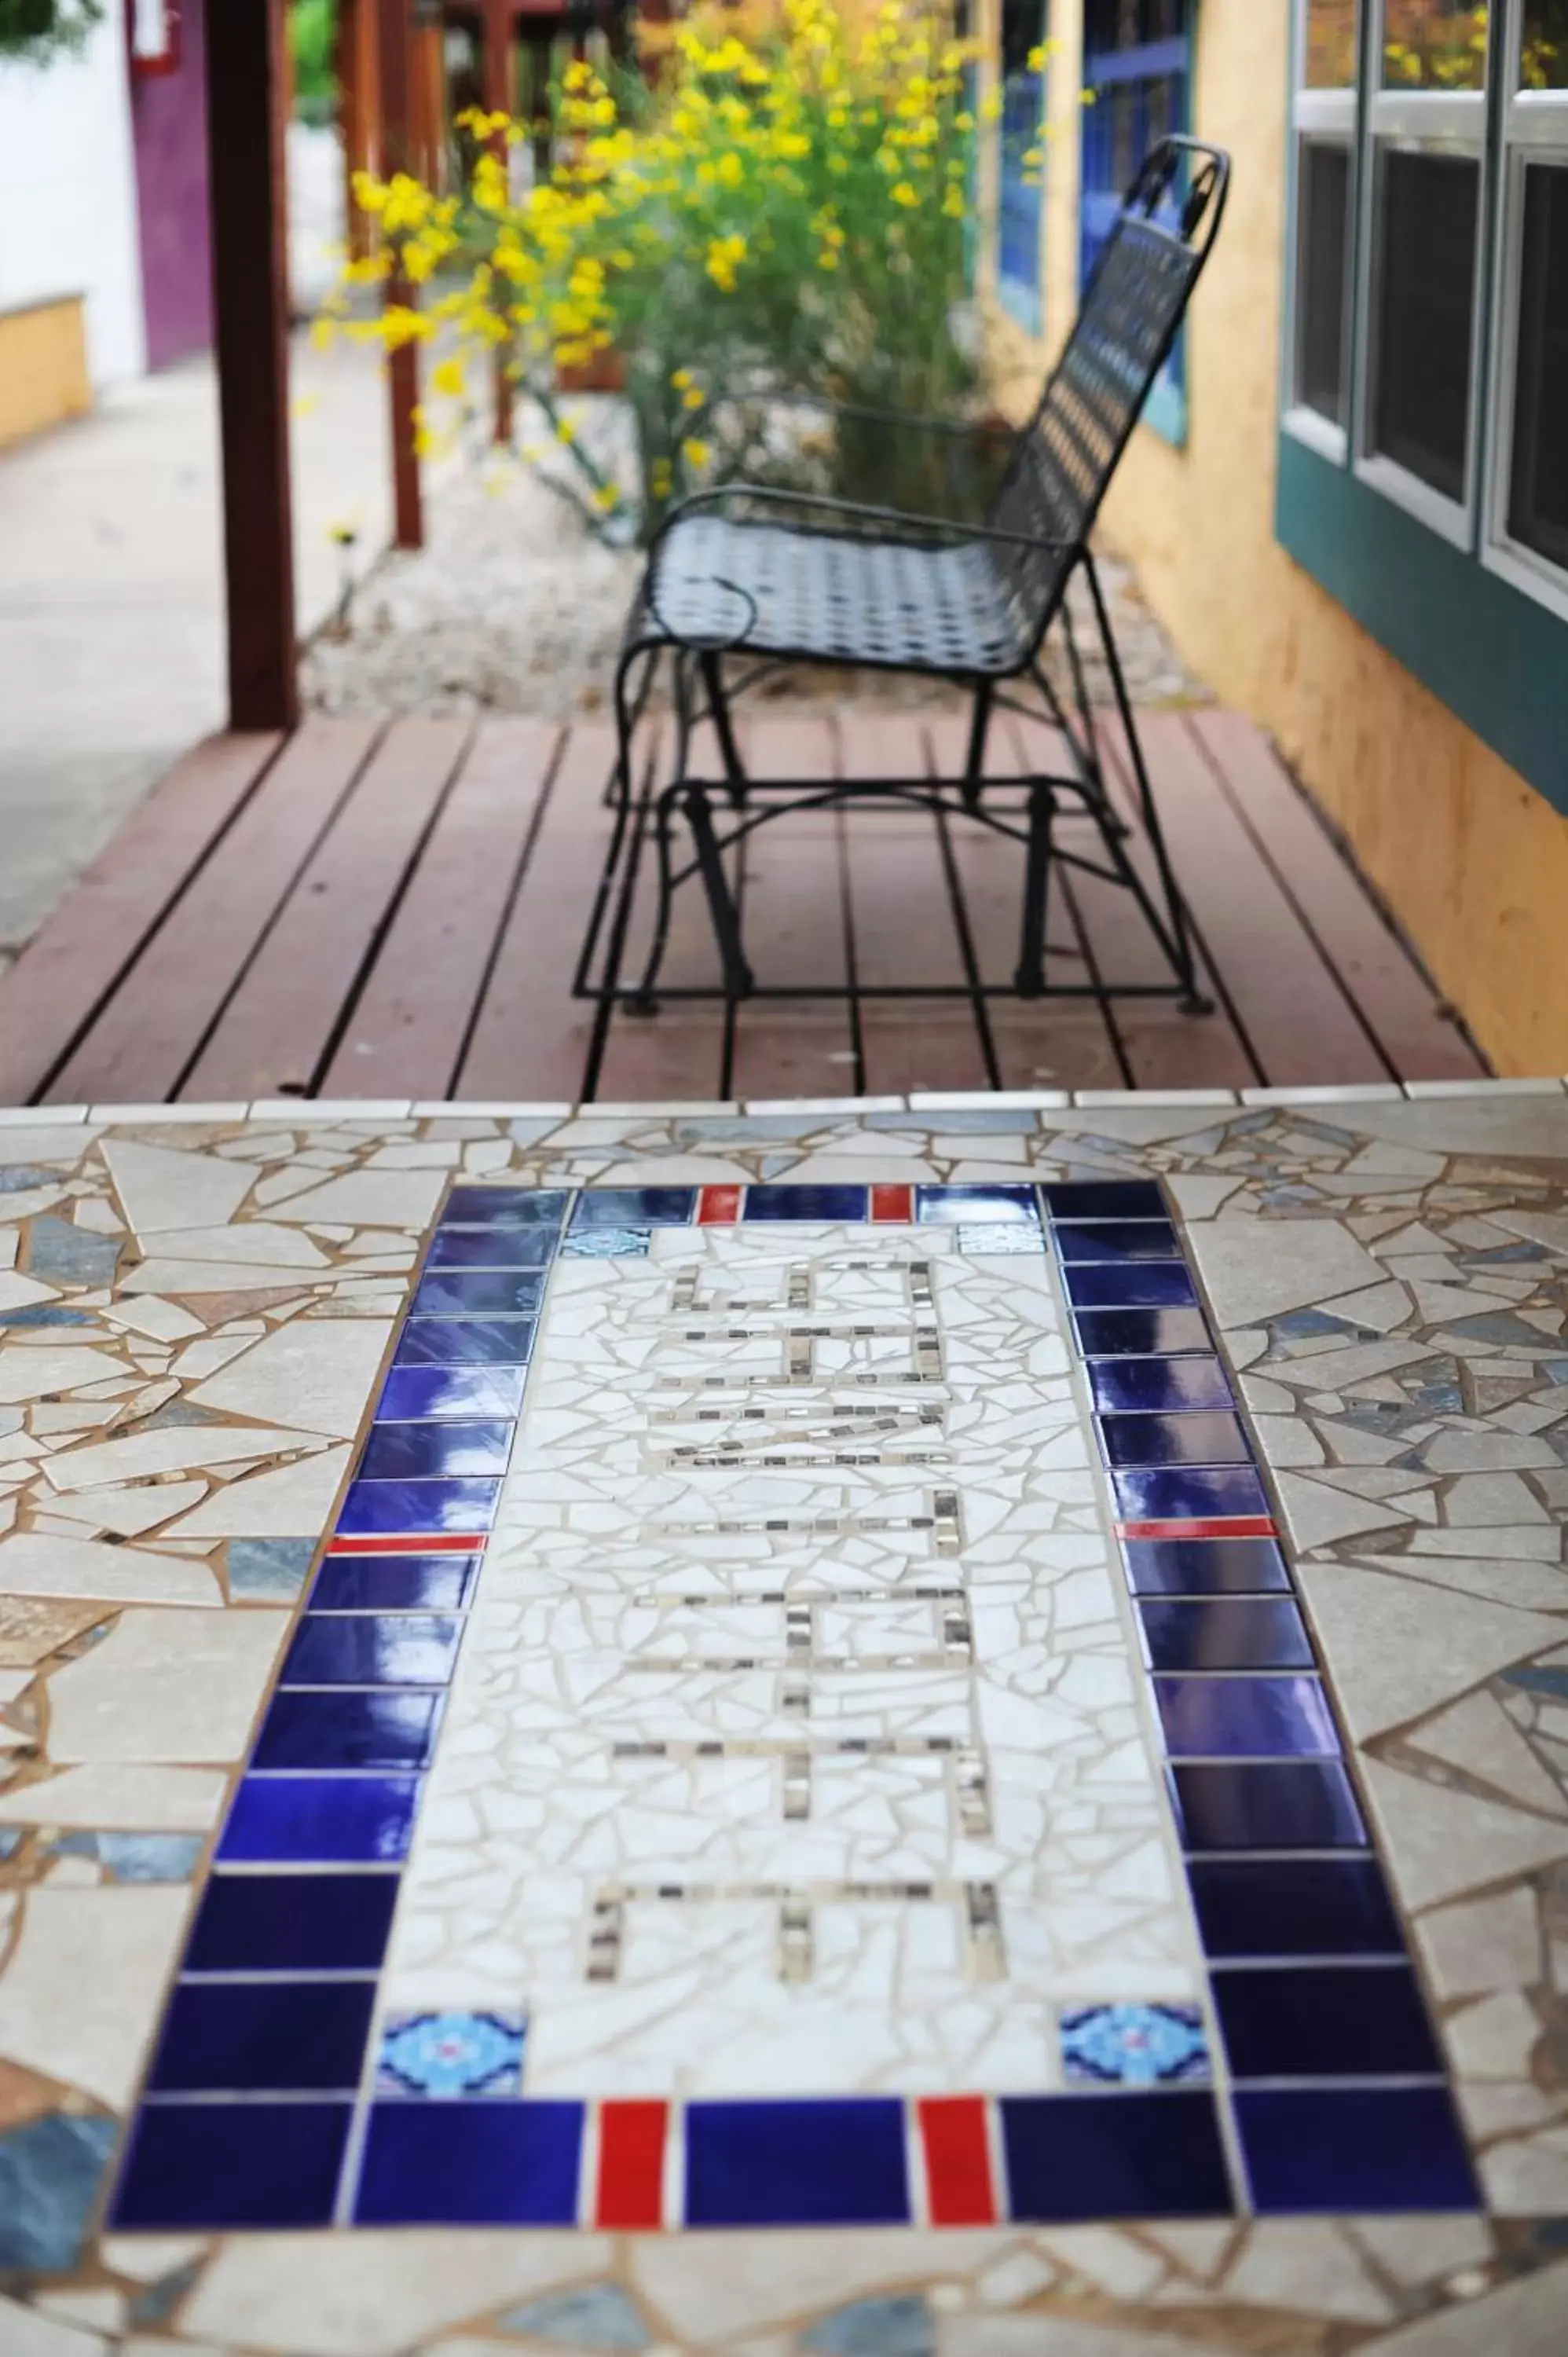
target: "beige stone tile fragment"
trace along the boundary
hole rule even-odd
[[[190,1893],[182,1887],[128,1884],[93,1889],[36,1888],[26,1895],[19,1932],[0,1982],[0,2051],[120,2110],[133,2095],[185,1921]]]
[[[0,1594],[0,1663],[31,1670],[39,1662],[104,1617],[103,1606],[66,1604]]]
[[[1412,1729],[1408,1739],[1422,1751],[1459,1769],[1526,1806],[1552,1814],[1568,1813],[1568,1792],[1542,1764],[1494,1694],[1483,1688]]]
[[[211,1606],[221,1604],[221,1591],[212,1575],[199,1564],[144,1548],[113,1545],[94,1539],[21,1532],[0,1541],[0,1597],[48,1597],[94,1598],[114,1603],[134,1602]]]
[[[1219,2270],[1241,2230],[1235,2222],[1169,2221],[1142,2230],[1142,2238],[1165,2252],[1188,2273],[1207,2281]]]
[[[133,2234],[110,2234],[102,2237],[98,2250],[106,2268],[137,2282],[152,2282],[183,2268],[200,2257],[209,2245],[206,2237]]]
[[[638,2237],[626,2266],[630,2287],[675,2334],[704,2351],[725,2352],[735,2336],[762,2331],[875,2293],[983,2266],[1017,2245],[1016,2231],[920,2233],[897,2229],[853,2229],[828,2234],[729,2232]]]
[[[985,2307],[1000,2309],[1017,2307],[1050,2287],[1057,2279],[1057,2270],[1036,2251],[1022,2250],[1010,2253],[983,2269],[974,2278],[976,2298]]]
[[[196,1405],[259,1418],[284,1421],[339,1438],[351,1438],[356,1433],[392,1328],[389,1318],[340,1319],[329,1321],[297,1320],[259,1340],[229,1366],[199,1384],[190,1394]]]
[[[1562,1564],[1495,1551],[1484,1558],[1460,1554],[1431,1553],[1419,1544],[1422,1537],[1458,1538],[1458,1534],[1429,1533],[1418,1534],[1417,1543],[1404,1555],[1358,1554],[1358,1562],[1444,1588],[1453,1588],[1479,1598],[1536,1610],[1568,1610],[1568,1572]]]
[[[1416,1937],[1437,1996],[1449,1998],[1530,1987],[1542,1979],[1544,1973],[1543,1945],[1536,1900],[1530,1888],[1521,1887],[1427,1912],[1416,1921]]]
[[[104,1322],[172,1344],[205,1331],[203,1321],[177,1305],[155,1295],[122,1298],[104,1307]]]
[[[47,1824],[134,1832],[204,1832],[216,1823],[228,1792],[228,1778],[216,1769],[116,1763],[77,1766],[0,1793],[0,1824]]]
[[[57,1287],[5,1269],[0,1273],[0,1310],[8,1311],[52,1299],[56,1297]]]
[[[423,1229],[433,1216],[446,1179],[443,1169],[398,1171],[366,1169],[332,1178],[276,1210],[279,1219],[304,1223],[340,1223],[351,1227],[374,1225]]]
[[[1362,1758],[1362,1772],[1398,1894],[1408,1908],[1417,1908],[1520,1874],[1568,1854],[1568,1825],[1481,1802],[1471,1796],[1425,1781],[1373,1758]]]
[[[1516,1987],[1492,1994],[1448,2017],[1444,2026],[1444,2040],[1457,2071],[1466,2077],[1506,2081],[1528,2077],[1531,2057],[1541,2035],[1541,2023],[1527,1998]]]
[[[937,2332],[937,2357],[1234,2357],[1234,2351],[1220,2351],[1213,2341],[1117,2324],[1102,2324],[1056,2314],[1000,2316],[987,2313],[939,2318]]]
[[[326,1270],[331,1264],[317,1243],[294,1227],[273,1222],[251,1220],[225,1225],[192,1226],[170,1232],[162,1237],[156,1251],[179,1262],[212,1264],[212,1286],[232,1286],[232,1265],[266,1266],[274,1270],[274,1282],[281,1282],[302,1271]]]
[[[1333,2223],[1310,2220],[1262,2219],[1254,2222],[1244,2246],[1222,2281],[1224,2298],[1249,2305],[1276,2308],[1360,2323],[1389,2321],[1395,2310],[1369,2271],[1363,2257]]]
[[[1482,1544],[1489,1544],[1491,1526],[1551,1522],[1551,1515],[1517,1472],[1503,1470],[1456,1475],[1449,1483],[1444,1499],[1445,1520],[1455,1529],[1487,1533]]]
[[[1354,1495],[1326,1481],[1300,1472],[1281,1471],[1277,1484],[1289,1534],[1297,1550],[1304,1553],[1371,1531],[1392,1531],[1411,1518],[1407,1507],[1396,1500],[1370,1500]]]
[[[1535,2136],[1490,2146],[1477,2156],[1477,2165],[1488,2209],[1499,2217],[1527,2217],[1545,2214],[1559,2215],[1568,2209],[1568,2129],[1560,2126],[1541,2129]],[[1559,2327],[1568,2326],[1568,2287],[1564,2285]]]
[[[111,2287],[91,2287],[74,2289],[39,2291],[35,2303],[39,2310],[59,2319],[105,2332],[116,2332],[124,2322],[126,2305],[124,2295]]]
[[[38,2309],[0,2296],[0,2350],[5,2357],[108,2357],[109,2345],[98,2332],[48,2315]]]
[[[319,1436],[314,1432],[260,1425],[212,1426],[174,1426],[53,1454],[44,1469],[51,1486],[61,1491],[146,1480],[166,1472],[231,1463],[320,1447]]]
[[[1563,1623],[1543,1616],[1466,1597],[1351,1564],[1305,1563],[1297,1574],[1341,1708],[1358,1742],[1423,1716],[1499,1670],[1563,1640]]]
[[[56,1507],[55,1514],[96,1532],[113,1531],[125,1536],[135,1536],[158,1526],[196,1504],[207,1492],[209,1483],[199,1479],[188,1481],[163,1481],[122,1489],[95,1489],[61,1497]]]
[[[1133,2302],[1146,2297],[1165,2272],[1161,2260],[1128,2233],[1114,2227],[1089,2224],[1049,2229],[1037,2240],[1068,2269],[1116,2298]]]
[[[1455,2085],[1456,2101],[1465,2127],[1474,2145],[1490,2144],[1521,2131],[1552,2125],[1561,2119],[1561,2104],[1530,2082],[1487,2082],[1461,2080]]]
[[[563,2232],[501,2234],[461,2230],[383,2232],[365,2229],[350,2235],[248,2234],[220,2246],[181,2314],[182,2334],[240,2342],[248,2350],[281,2357],[397,2357],[425,2338],[525,2298],[597,2280],[611,2269],[612,2244],[604,2235]]]
[[[48,1682],[49,1758],[57,1763],[129,1761],[181,1764],[228,1762],[242,1757],[258,1705],[292,1616],[286,1611],[264,1608],[212,1614],[155,1608],[126,1609],[103,1641],[56,1671]]]
[[[307,1535],[321,1530],[328,1517],[352,1452],[348,1447],[333,1447],[287,1467],[258,1472],[219,1489],[177,1525],[182,1535],[202,1537]]]
[[[246,1168],[196,1150],[178,1150],[109,1135],[102,1141],[102,1152],[128,1220],[140,1238],[157,1232],[228,1223],[249,1190],[252,1176]]]
[[[103,1198],[87,1197],[78,1200],[73,1215],[74,1225],[90,1232],[113,1235],[124,1233],[124,1224],[113,1203]]]
[[[63,2091],[58,2083],[21,2065],[0,2061],[0,2134],[59,2109]]]
[[[1206,1287],[1221,1327],[1251,1325],[1297,1309],[1327,1308],[1337,1296],[1365,1290],[1382,1282],[1386,1273],[1358,1241],[1335,1219],[1307,1219],[1286,1223],[1224,1213],[1194,1228],[1190,1241]]]
[[[44,1347],[17,1342],[0,1349],[0,1405],[10,1405],[42,1398],[124,1375],[128,1372],[125,1361],[105,1351],[88,1345],[53,1343]]]
[[[1279,1414],[1259,1413],[1254,1399],[1254,1422],[1258,1441],[1266,1462],[1273,1470],[1321,1466],[1326,1461],[1325,1448],[1308,1418],[1295,1413]]]
[[[1347,2222],[1355,2238],[1387,2273],[1402,2286],[1416,2287],[1438,2282],[1457,2270],[1485,2263],[1492,2255],[1495,2240],[1487,2221],[1479,2216],[1456,2213],[1450,2215],[1368,2216]]]
[[[220,2345],[209,2341],[193,2341],[182,2335],[177,2341],[133,2333],[115,2344],[115,2357],[243,2357],[243,2353],[229,2344]],[[513,2357],[518,2357],[514,2343]]]

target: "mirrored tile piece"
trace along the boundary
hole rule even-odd
[[[403,1424],[384,1423],[372,1427],[357,1470],[358,1480],[368,1480],[499,1476],[506,1470],[515,1427],[510,1421],[444,1419]]]
[[[136,2117],[111,2210],[111,2225],[123,2230],[251,2230],[321,2228],[330,2223],[352,2112],[348,2103],[305,2102],[276,2104],[168,2104],[145,2106]]]
[[[904,2106],[896,2101],[863,2097],[854,2101],[768,2101],[690,2104],[686,2110],[686,2221],[692,2227],[904,2224],[909,2220]]]
[[[1230,1386],[1220,1361],[1217,1357],[1142,1358],[1090,1361],[1088,1373],[1095,1406],[1103,1413],[1230,1410],[1233,1405]]]
[[[361,1687],[445,1684],[450,1677],[461,1635],[461,1621],[443,1616],[311,1613],[301,1619],[288,1651],[280,1680],[281,1687]]]
[[[1248,1757],[1335,1756],[1340,1749],[1322,1682],[1309,1676],[1164,1676],[1154,1679],[1156,1702],[1172,1757]]]
[[[1244,2160],[1256,2208],[1262,2214],[1418,2212],[1475,2210],[1479,2197],[1448,2090],[1431,2087],[1241,2089],[1234,2101]]]
[[[1402,1956],[1404,1938],[1377,1860],[1362,1854],[1335,1858],[1200,1859],[1188,1862],[1188,1880],[1206,1952],[1211,1958],[1298,1958],[1313,1956]]]
[[[394,1873],[216,1873],[204,1891],[186,1951],[183,1970],[188,1975],[215,1972],[250,1973],[375,1970],[383,1956],[400,1882]]]
[[[430,1763],[443,1702],[440,1695],[292,1690],[285,1686],[272,1698],[257,1738],[252,1762],[258,1770],[353,1771],[380,1769],[416,1769]]]
[[[246,1776],[239,1785],[217,1853],[221,1861],[343,1864],[396,1862],[406,1855],[419,1788],[416,1777],[390,1775],[373,1776]]]
[[[1166,1220],[1096,1222],[1057,1222],[1054,1231],[1058,1254],[1064,1264],[1122,1264],[1180,1259],[1181,1248],[1175,1230]]]
[[[1074,2221],[1230,2215],[1233,2207],[1213,2095],[1194,2089],[1160,2092],[1004,2097],[999,2104],[1011,2214],[1017,2222],[1058,2223]]]
[[[172,1993],[148,2080],[149,2092],[158,2093],[289,2092],[354,2093],[360,2079],[375,1994],[372,1980],[265,1980],[180,1982]]]
[[[1149,1663],[1157,1672],[1184,1672],[1312,1668],[1314,1657],[1305,1624],[1294,1601],[1282,1598],[1228,1598],[1197,1601],[1147,1600],[1140,1608]]]
[[[1238,1419],[1232,1414],[1205,1411],[1168,1415],[1161,1414],[1109,1415],[1101,1416],[1102,1445],[1107,1461],[1114,1468],[1239,1465],[1250,1463],[1251,1449]]]
[[[580,2103],[534,2099],[521,2103],[441,2103],[382,2100],[372,2105],[355,2206],[356,2222],[363,2225],[571,2226],[576,2218],[584,2111]]]
[[[1139,1595],[1216,1595],[1261,1593],[1287,1590],[1291,1584],[1280,1549],[1273,1540],[1254,1538],[1123,1540],[1122,1548],[1131,1588]]]
[[[1188,1851],[1282,1851],[1360,1848],[1367,1845],[1368,1835],[1347,1770],[1335,1759],[1255,1762],[1183,1763],[1167,1770],[1180,1836]]]
[[[519,1411],[526,1378],[526,1368],[519,1366],[470,1366],[448,1368],[395,1367],[389,1372],[376,1412],[378,1422],[431,1418],[512,1418]]]
[[[1232,2075],[1239,2080],[1396,2077],[1441,2074],[1442,2065],[1420,1988],[1408,1964],[1373,1963],[1357,1966],[1319,1964],[1263,1968],[1227,1967],[1213,1974],[1212,1992]]]
[[[412,1554],[370,1556],[328,1555],[321,1563],[307,1602],[311,1612],[407,1611],[453,1612],[463,1609],[469,1597],[478,1555]]]

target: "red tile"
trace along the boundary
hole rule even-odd
[[[725,1224],[736,1222],[740,1217],[743,1189],[737,1185],[708,1185],[699,1189],[696,1219],[696,1224]]]
[[[1161,1521],[1134,1521],[1117,1523],[1117,1535],[1125,1540],[1175,1540],[1246,1538],[1271,1538],[1278,1536],[1277,1526],[1270,1516],[1252,1516]]]
[[[401,1535],[375,1534],[338,1534],[329,1542],[328,1552],[333,1555],[425,1555],[437,1552],[482,1553],[488,1544],[487,1534],[465,1534],[449,1533]]]
[[[601,2230],[659,2230],[662,2224],[662,2181],[668,2107],[661,2100],[617,2100],[601,2103],[598,2113],[599,2131],[598,2176],[593,2223]]]
[[[871,1218],[874,1222],[909,1224],[914,1221],[913,1188],[909,1185],[878,1184],[870,1189]]]
[[[917,2107],[924,2149],[930,2223],[935,2226],[974,2226],[998,2223],[989,2145],[986,2098],[978,2095],[921,2098]]]

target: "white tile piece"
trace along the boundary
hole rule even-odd
[[[244,1755],[254,1717],[292,1616],[285,1611],[257,1607],[242,1612],[199,1613],[166,1609],[127,1609],[103,1641],[55,1671],[48,1682],[50,1760],[60,1764],[124,1761],[199,1765],[240,1760]]]
[[[1485,1097],[1559,1095],[1568,1084],[1557,1078],[1488,1078],[1478,1076],[1474,1079],[1405,1082],[1404,1093],[1411,1101],[1437,1100],[1481,1095]]]
[[[97,1105],[91,1108],[91,1119],[106,1125],[124,1126],[147,1125],[186,1125],[242,1123],[247,1116],[248,1107],[242,1102],[208,1103],[181,1102]]]
[[[576,1108],[568,1103],[546,1103],[469,1101],[460,1100],[414,1101],[410,1109],[413,1117],[439,1120],[449,1118],[489,1118],[499,1120],[538,1119],[562,1120],[570,1117]]]
[[[1492,1674],[1563,1640],[1563,1621],[1449,1592],[1440,1609],[1434,1609],[1431,1589],[1422,1584],[1351,1565],[1305,1562],[1296,1573],[1349,1730],[1359,1743],[1434,1710]]]
[[[745,1100],[745,1114],[761,1117],[796,1114],[852,1119],[866,1114],[901,1113],[908,1109],[908,1100],[900,1096],[767,1100]]]
[[[177,1523],[181,1537],[290,1536],[316,1534],[326,1526],[352,1454],[349,1447],[333,1447],[288,1466],[253,1472],[218,1490]]]
[[[1072,1092],[1064,1090],[1047,1089],[1031,1091],[963,1092],[912,1092],[906,1102],[911,1113],[986,1112],[1014,1110],[1045,1111],[1066,1110],[1073,1102]]]
[[[61,1105],[50,1103],[43,1106],[11,1107],[0,1108],[0,1127],[7,1128],[35,1126],[42,1123],[61,1126],[87,1123],[90,1110],[86,1105]]]
[[[54,1453],[44,1466],[47,1478],[56,1491],[89,1490],[99,1484],[119,1484],[194,1468],[213,1467],[321,1447],[315,1432],[280,1429],[258,1424],[253,1426],[192,1425],[170,1426]]]
[[[358,1123],[373,1123],[406,1119],[412,1109],[409,1100],[324,1100],[298,1097],[253,1100],[247,1111],[252,1121],[281,1120],[297,1127],[307,1128],[343,1120]]]
[[[1101,1090],[1073,1091],[1071,1102],[1077,1109],[1117,1109],[1128,1107],[1235,1107],[1242,1101],[1236,1091],[1221,1088],[1197,1088],[1176,1090],[1140,1090],[1136,1092]]]
[[[446,1186],[446,1173],[440,1170],[394,1171],[364,1169],[345,1174],[274,1208],[277,1221],[314,1225],[385,1226],[424,1229],[432,1217]]]
[[[184,1924],[190,1893],[181,1886],[128,1884],[97,1889],[33,1889],[22,1901],[20,1932],[0,1983],[0,2053],[63,2082],[116,2110],[126,2104],[137,2083],[145,2045]]]
[[[392,1331],[391,1318],[296,1319],[256,1341],[220,1371],[194,1387],[189,1395],[198,1405],[261,1419],[286,1420],[313,1432],[349,1439],[357,1431]]]
[[[229,1222],[249,1191],[252,1175],[246,1167],[205,1153],[152,1146],[113,1135],[104,1136],[101,1148],[129,1222],[139,1237],[172,1229],[221,1225]]]
[[[93,1540],[28,1532],[0,1538],[0,1594],[59,1598],[81,1598],[111,1603],[150,1603],[212,1606],[221,1603],[221,1592],[212,1574],[200,1563],[144,1548],[112,1545]]]
[[[6,2357],[108,2357],[109,2344],[95,2331],[60,2319],[49,2317],[37,2308],[0,2296],[0,2348]]]
[[[84,1765],[67,1769],[33,1782],[0,1791],[0,1824],[72,1826],[133,1832],[205,1832],[216,1823],[228,1792],[228,1778],[215,1769],[117,1763]]]
[[[1305,1104],[1325,1106],[1338,1104],[1364,1104],[1403,1101],[1403,1091],[1399,1084],[1389,1082],[1337,1085],[1262,1087],[1245,1088],[1240,1092],[1240,1102],[1247,1106]]]
[[[741,1109],[737,1101],[690,1101],[607,1103],[595,1101],[577,1109],[585,1116],[624,1121],[655,1121],[671,1118],[737,1116]]]

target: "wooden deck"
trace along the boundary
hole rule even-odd
[[[0,1103],[228,1101],[274,1095],[528,1101],[767,1098],[971,1089],[1343,1083],[1476,1076],[1482,1063],[1258,733],[1239,715],[1208,709],[1147,715],[1144,740],[1217,1013],[1194,1020],[1167,1002],[1078,1003],[914,999],[771,1005],[743,1007],[728,1034],[721,1006],[671,1005],[650,1020],[618,1012],[596,1049],[594,1011],[569,990],[607,841],[607,728],[514,719],[313,719],[290,739],[225,737],[197,748],[168,775],[0,982]],[[965,980],[965,926],[982,978],[1003,980],[1013,963],[1022,864],[1015,846],[958,825],[947,838],[916,813],[806,816],[762,832],[746,858],[746,942],[769,980],[942,985]],[[952,766],[955,721],[870,715],[760,720],[746,736],[757,774],[854,776]],[[1068,965],[1155,980],[1155,952],[1127,896],[1080,877],[1050,913]],[[666,981],[706,979],[715,970],[704,918],[693,899],[675,930]],[[997,748],[1009,768],[1027,747]]]

